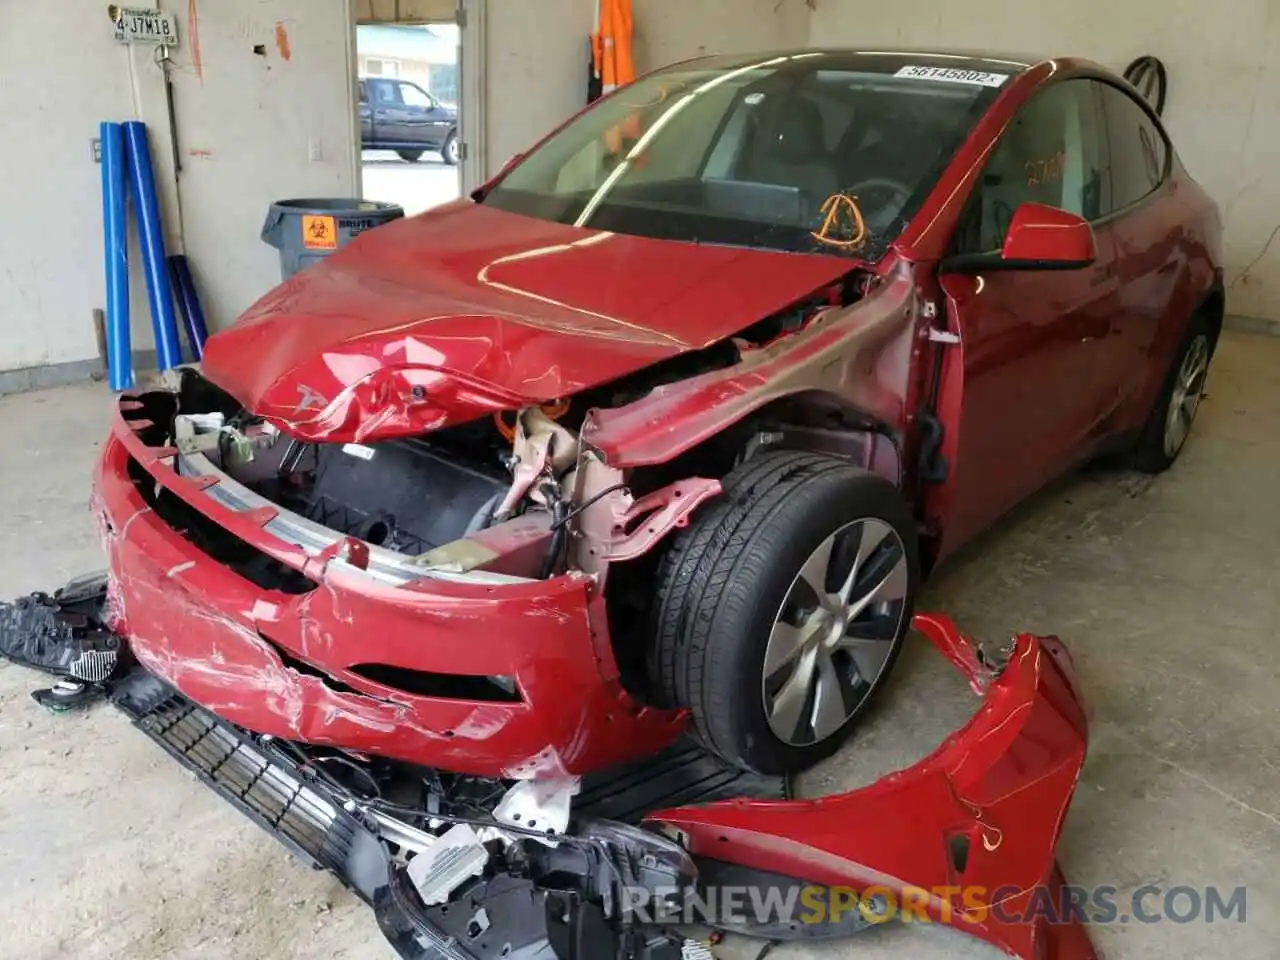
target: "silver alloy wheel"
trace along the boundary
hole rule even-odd
[[[1196,337],[1189,346],[1174,383],[1168,407],[1164,437],[1164,452],[1167,457],[1172,458],[1176,456],[1186,440],[1203,394],[1207,372],[1209,353],[1207,337],[1203,334]]]
[[[905,546],[894,528],[880,519],[866,518],[846,524],[822,542],[797,574],[776,616],[765,652],[762,687],[764,707],[772,733],[789,746],[811,746],[837,733],[866,700],[884,671],[906,615],[910,576]]]
[[[456,136],[448,139],[444,147],[445,153],[445,158],[451,163],[456,164],[459,160],[460,153],[459,142]]]

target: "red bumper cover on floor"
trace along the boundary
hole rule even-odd
[[[889,907],[884,918],[909,915],[948,925],[983,939],[1024,960],[1097,960],[1079,911],[1064,890],[1054,851],[1086,752],[1087,718],[1067,650],[1057,639],[1019,635],[1003,668],[993,669],[948,618],[920,614],[914,623],[986,698],[975,716],[928,757],[863,789],[816,799],[783,802],[742,800],[654,813],[648,822],[681,830],[693,854],[854,892],[844,906],[874,897]]]

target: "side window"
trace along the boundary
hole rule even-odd
[[[364,81],[360,81],[358,85],[358,94],[360,103],[369,103],[368,89],[366,84]]]
[[[402,102],[406,105],[414,107],[429,108],[434,107],[434,103],[430,95],[414,84],[403,82],[399,84]]]
[[[1137,202],[1157,188],[1164,181],[1168,167],[1170,152],[1164,134],[1143,107],[1121,89],[1105,84],[1098,84],[1101,93],[1103,112],[1110,145],[1111,210],[1118,210]]]
[[[397,85],[390,83],[380,82],[372,85],[375,102],[382,106],[399,106],[401,102],[400,99]]]
[[[1093,220],[1101,216],[1103,137],[1097,99],[1091,81],[1080,79],[1061,82],[1044,89],[1025,104],[1001,135],[966,209],[955,245],[957,253],[977,253],[998,250],[1003,244],[1011,220],[1018,207],[1028,201],[1053,206]]]

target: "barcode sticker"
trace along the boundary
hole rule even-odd
[[[939,67],[919,65],[909,65],[901,68],[895,73],[896,77],[901,78],[927,80],[941,82],[971,84],[994,88],[1002,86],[1007,80],[1009,75],[956,68]]]

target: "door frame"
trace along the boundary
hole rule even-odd
[[[489,176],[487,157],[487,36],[488,0],[458,0],[457,13],[460,41],[458,60],[459,88],[459,114],[460,180],[461,196],[466,196],[485,182]]]

